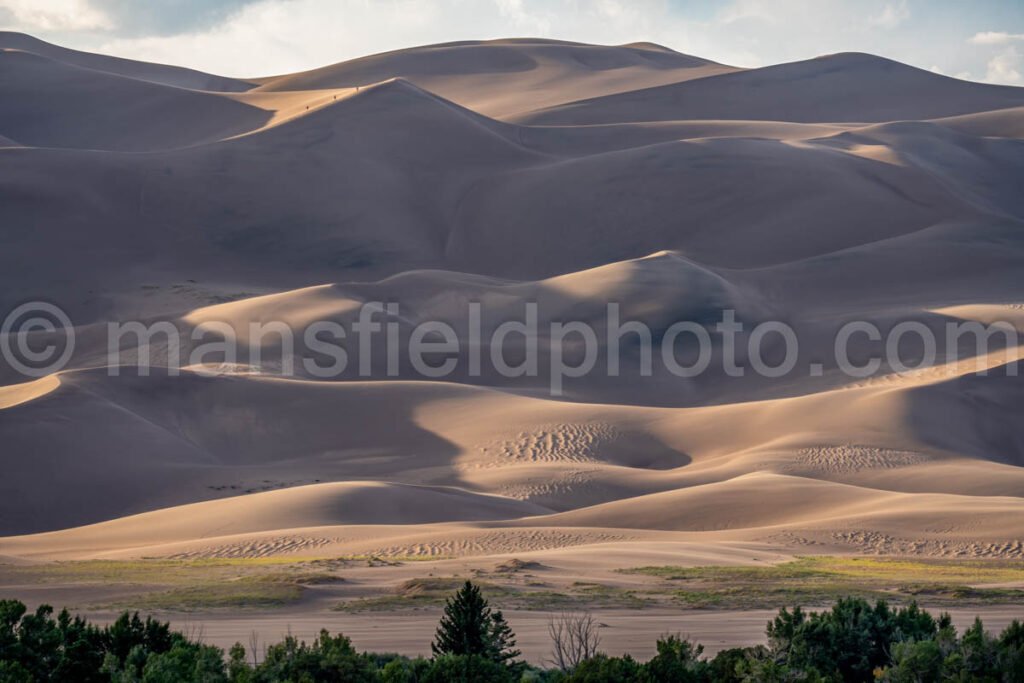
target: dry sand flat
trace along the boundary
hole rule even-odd
[[[886,367],[869,380],[845,377],[828,360],[834,332],[845,321],[864,318],[885,328],[909,319],[936,330],[950,320],[1008,321],[1024,332],[1024,209],[1024,89],[965,83],[868,55],[839,55],[745,71],[646,44],[612,47],[534,40],[453,43],[376,55],[299,74],[241,80],[69,51],[17,34],[0,34],[0,311],[34,297],[59,303],[78,325],[76,355],[63,373],[30,382],[0,364],[0,557],[17,559],[323,557],[468,558],[482,566],[513,555],[586,578],[644,564],[746,564],[833,552],[1017,559],[1024,557],[1024,393],[1017,350],[976,354],[986,377],[946,362],[910,373]],[[400,328],[445,319],[466,340],[465,308],[479,301],[495,325],[536,301],[541,321],[584,320],[603,333],[608,301],[660,333],[677,320],[713,321],[728,307],[744,322],[783,319],[801,333],[800,363],[824,362],[820,376],[729,378],[719,369],[685,380],[661,370],[641,379],[636,354],[623,355],[623,376],[574,379],[560,398],[547,397],[548,377],[508,379],[491,370],[430,383],[406,368],[392,377],[376,366],[373,381],[272,376],[291,358],[279,342],[212,372],[167,373],[167,345],[149,348],[152,371],[107,376],[104,325],[111,321],[168,317],[186,330],[221,320],[245,335],[248,322],[280,321],[295,331],[321,319],[351,325],[364,301],[398,302]],[[541,366],[553,353],[549,339],[541,339]]]

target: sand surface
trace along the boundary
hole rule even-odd
[[[0,555],[8,560],[377,556],[432,558],[540,557],[588,576],[642,564],[748,563],[803,553],[854,553],[1024,560],[1024,394],[1019,348],[942,349],[987,371],[983,376],[944,357],[912,372],[885,364],[869,379],[845,376],[830,359],[834,333],[845,321],[912,322],[937,331],[949,321],[1002,321],[1024,332],[1024,89],[959,81],[870,55],[842,54],[746,71],[651,45],[600,46],[527,39],[446,44],[375,55],[302,73],[240,80],[66,50],[20,34],[0,33],[0,312],[32,299],[57,303],[74,320],[77,345],[66,369],[33,382],[0,362]],[[537,302],[540,321],[581,320],[603,332],[608,301],[657,332],[678,320],[707,321],[728,307],[745,323],[783,319],[800,334],[799,366],[820,369],[783,378],[727,376],[718,363],[696,378],[679,378],[661,368],[641,377],[639,356],[627,348],[618,378],[595,373],[566,381],[562,395],[549,395],[550,376],[506,378],[492,368],[431,382],[408,367],[387,374],[378,353],[370,377],[277,376],[296,353],[279,342],[248,339],[247,324],[274,320],[295,331],[321,319],[350,325],[368,300],[398,303],[400,330],[426,320],[446,321],[466,340],[465,306],[480,302],[492,326]],[[218,367],[171,372],[168,344],[126,349],[128,361],[148,353],[145,368],[109,373],[105,329],[108,322],[169,320],[186,332],[221,321],[262,352]],[[228,643],[258,620],[267,628],[343,625],[359,646],[421,652],[425,630],[406,620],[407,635],[348,616],[274,616],[207,621],[210,638]],[[657,630],[700,630],[711,647],[757,640],[765,615],[731,615],[705,630],[698,615],[626,625],[631,616],[608,615],[617,649],[639,652]],[[561,347],[544,338],[539,353],[542,369]],[[532,657],[540,627],[518,628]],[[714,359],[725,352],[714,334]]]

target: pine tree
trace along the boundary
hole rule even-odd
[[[449,655],[479,655],[496,662],[504,664],[519,656],[520,652],[514,649],[515,643],[514,634],[500,611],[492,612],[480,589],[470,581],[466,581],[463,587],[446,601],[445,609],[432,646],[434,656]]]
[[[521,654],[520,650],[514,649],[516,644],[515,635],[499,610],[494,612],[491,617],[488,657],[498,663],[509,663]]]

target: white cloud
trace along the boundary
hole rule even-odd
[[[886,29],[891,29],[895,28],[910,18],[911,13],[906,0],[902,0],[897,3],[889,3],[885,5],[881,12],[869,18],[868,24]]]
[[[1012,32],[979,34],[970,42],[999,48],[950,50],[948,45],[964,40],[962,23],[946,20],[935,25],[910,19],[920,13],[914,0],[709,0],[690,3],[677,0],[0,0],[0,23],[18,21],[21,29],[60,44],[150,61],[178,64],[226,75],[246,77],[303,70],[382,51],[448,41],[532,36],[604,44],[650,41],[694,55],[741,67],[757,67],[845,51],[870,52],[919,66],[938,65],[947,73],[965,77],[968,71],[1006,80],[1017,70],[1011,57],[992,54],[1020,38],[1022,26],[989,23]]]
[[[532,11],[524,6],[523,0],[494,0],[501,16],[511,21],[518,31],[524,31],[529,34],[544,35],[550,32],[551,28],[548,18],[544,16],[543,12]]]
[[[1024,85],[1024,78],[1021,73],[1024,68],[1024,57],[1015,46],[1011,46],[988,61],[986,75],[983,80],[989,83],[1011,85]]]
[[[223,74],[244,77],[303,70],[377,52],[439,42],[516,37],[541,37],[597,43],[616,44],[647,40],[666,44],[676,49],[722,61],[748,64],[752,53],[739,43],[734,46],[703,30],[703,25],[680,16],[665,0],[600,0],[594,3],[577,0],[284,0],[262,0],[246,5],[218,25],[201,31],[171,36],[153,36],[138,38],[105,38],[95,47],[101,51],[144,60],[179,64]]]
[[[13,23],[5,28],[22,31],[72,31],[106,29],[113,27],[109,17],[89,4],[88,0],[0,0],[0,9],[13,19]]]
[[[718,14],[718,21],[725,24],[729,24],[745,20],[756,20],[770,24],[777,23],[780,8],[762,0],[735,0],[723,8]]]
[[[981,32],[977,33],[968,40],[969,43],[980,45],[995,45],[1004,44],[1018,40],[1024,40],[1024,34],[1013,34],[1005,32]]]

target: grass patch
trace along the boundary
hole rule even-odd
[[[596,583],[577,582],[563,591],[536,589],[529,587],[510,586],[474,580],[491,604],[500,609],[542,610],[561,609],[579,609],[596,607],[634,609],[641,609],[657,603],[636,592]],[[406,581],[389,594],[346,601],[334,606],[335,610],[348,612],[413,610],[443,606],[446,599],[462,586],[466,579],[431,577],[413,579]]]
[[[563,591],[544,590],[540,591],[520,591],[509,599],[501,606],[529,610],[565,610],[598,608],[621,609],[642,609],[656,605],[658,599],[641,594],[636,591],[596,583],[576,582]]]
[[[354,612],[371,611],[388,611],[418,609],[443,605],[446,599],[463,585],[466,579],[453,577],[429,577],[411,579],[404,582],[388,594],[373,597],[356,599],[340,603],[333,608],[338,611]],[[476,581],[490,601],[508,595],[508,589],[494,584]]]
[[[988,584],[1024,582],[1024,562],[1013,561],[904,559],[820,556],[799,558],[790,562],[767,566],[719,566],[697,567],[657,566],[619,570],[627,574],[650,576],[660,581],[658,588],[670,591],[674,603],[693,608],[770,608],[794,604],[815,605],[829,603],[845,595],[902,602],[915,599],[937,605],[1017,603],[1024,597],[1024,590],[984,586]]]
[[[255,558],[247,559],[96,561],[60,562],[35,565],[0,565],[0,583],[42,585],[58,584],[120,586],[139,589],[136,594],[119,598],[112,603],[90,605],[90,607],[142,610],[190,611],[223,608],[254,608],[283,606],[299,600],[307,586],[343,581],[339,574],[326,571],[314,571],[311,563],[288,558]]]
[[[775,565],[690,567],[652,566],[620,570],[624,574],[647,577],[642,586],[621,587],[582,581],[565,586],[536,579],[528,570],[543,569],[526,562],[509,561],[475,577],[494,606],[503,609],[549,610],[598,608],[639,609],[655,606],[719,609],[774,609],[784,605],[823,606],[845,595],[903,603],[914,599],[933,607],[1010,604],[1024,604],[1024,561],[912,559],[813,556]],[[118,588],[116,603],[83,605],[92,608],[194,611],[206,609],[274,608],[296,603],[311,585],[340,581],[347,568],[417,561],[424,558],[381,558],[374,555],[310,559],[289,557],[174,560],[164,559],[75,561],[25,565],[0,565],[0,585],[70,585]],[[466,579],[457,577],[414,578],[382,594],[344,601],[334,608],[345,611],[397,611],[439,607]]]
[[[281,607],[298,601],[302,596],[304,589],[301,585],[288,583],[276,584],[255,584],[247,582],[242,583],[178,588],[168,591],[144,595],[131,601],[131,609],[175,611],[189,611],[230,608],[236,609]]]
[[[305,571],[308,561],[294,558],[260,558],[240,559],[214,559],[180,560],[153,559],[118,561],[97,560],[79,561],[63,561],[30,565],[0,565],[0,582],[37,584],[60,583],[173,584],[194,582],[198,576],[202,580],[226,578],[236,576],[291,569],[297,572]]]
[[[190,611],[229,608],[237,609],[282,607],[298,601],[308,586],[340,582],[341,578],[336,575],[321,573],[275,572],[275,573],[246,576],[224,581],[210,581],[192,585],[177,587],[170,590],[145,594],[131,599],[130,604],[131,609],[141,609],[175,611]]]

